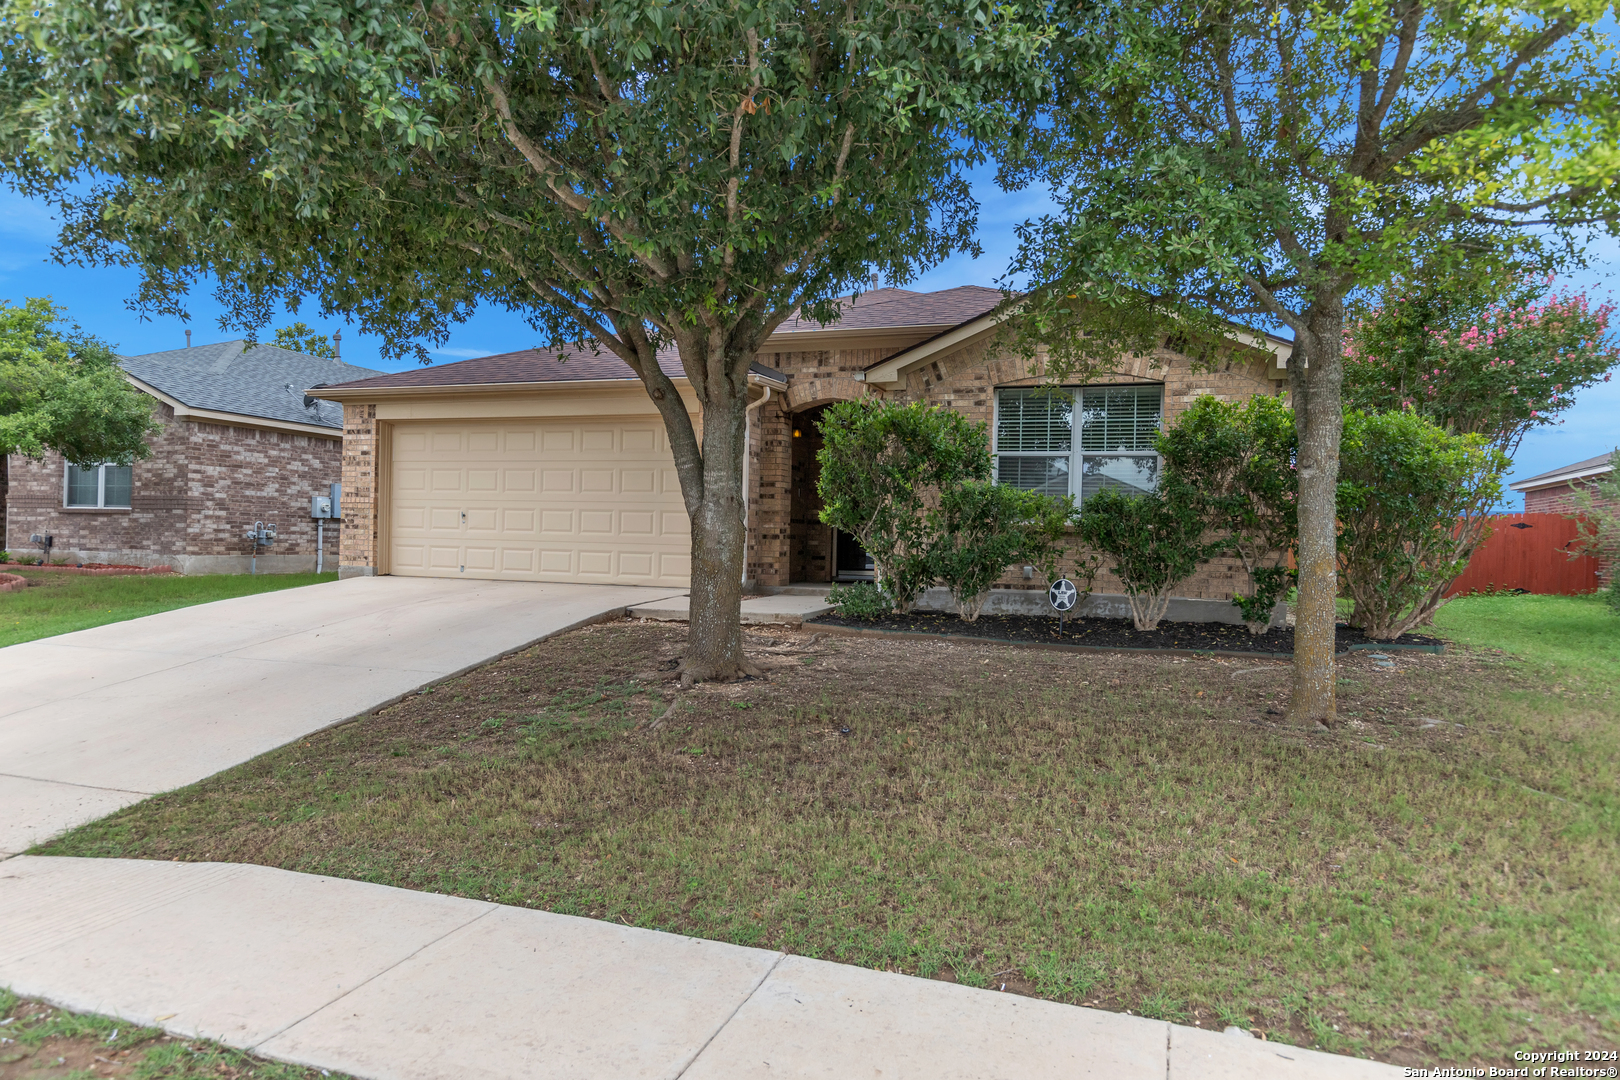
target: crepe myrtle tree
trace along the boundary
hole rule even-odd
[[[388,354],[424,353],[481,302],[520,312],[546,340],[612,352],[638,375],[665,423],[691,524],[693,588],[686,679],[732,678],[747,671],[738,624],[744,546],[742,472],[748,368],[762,342],[791,313],[832,321],[837,297],[866,282],[874,269],[899,282],[956,250],[974,250],[975,207],[963,174],[1017,108],[1045,94],[1043,8],[1008,0],[919,0],[900,9],[882,0],[468,2],[155,0],[109,7],[86,0],[8,0],[0,35],[0,160],[14,182],[63,210],[62,257],[138,265],[145,273],[138,301],[148,312],[179,312],[187,282],[212,273],[230,322],[253,330],[304,296],[382,336]],[[700,418],[655,357],[673,347]]]
[[[1223,320],[1285,328],[1295,342],[1287,365],[1298,441],[1299,602],[1290,718],[1307,725],[1335,714],[1336,495],[1346,302],[1420,265],[1438,279],[1529,264],[1545,270],[1578,255],[1579,244],[1594,227],[1613,230],[1620,207],[1620,80],[1607,5],[1591,0],[1510,5],[1474,0],[1287,0],[1128,2],[1065,8],[1066,27],[1048,56],[1058,88],[1036,123],[1012,127],[1003,153],[1004,183],[1046,182],[1056,194],[1059,211],[1027,224],[1010,275],[1030,288],[1021,319],[1028,335],[1047,343],[1055,378],[1081,377],[1120,340],[1140,349],[1179,335],[1199,355],[1231,331]]]
[[[1470,283],[1455,279],[1444,282],[1391,282],[1371,309],[1349,325],[1344,359],[1346,403],[1360,409],[1387,412],[1414,409],[1450,432],[1481,435],[1511,457],[1529,430],[1562,422],[1559,415],[1574,404],[1576,391],[1609,379],[1620,362],[1620,347],[1609,332],[1613,303],[1593,303],[1583,292],[1552,289],[1548,280]]]

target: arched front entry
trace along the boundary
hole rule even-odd
[[[790,582],[819,582],[872,580],[872,560],[851,535],[832,528],[820,520],[822,501],[818,492],[819,466],[818,455],[823,443],[819,424],[829,402],[825,401],[791,413],[791,441],[790,520],[788,553]]]

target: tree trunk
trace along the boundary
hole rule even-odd
[[[1337,594],[1336,490],[1343,416],[1341,399],[1343,300],[1334,299],[1313,304],[1307,324],[1311,333],[1303,337],[1289,364],[1297,435],[1299,559],[1298,586],[1290,721],[1302,724],[1331,723],[1336,715],[1335,627]]]
[[[691,525],[691,583],[689,605],[690,630],[686,653],[681,668],[682,678],[690,681],[733,680],[757,672],[743,654],[740,615],[745,554],[745,494],[742,488],[743,461],[746,450],[746,418],[747,388],[745,378],[733,386],[713,385],[702,414],[701,493],[686,499]]]

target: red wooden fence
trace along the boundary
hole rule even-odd
[[[1504,589],[1523,589],[1531,593],[1569,595],[1593,591],[1599,587],[1597,561],[1590,556],[1568,559],[1567,552],[1578,534],[1575,520],[1558,513],[1496,515],[1492,517],[1493,532],[1475,552],[1467,569],[1453,584],[1447,596]]]

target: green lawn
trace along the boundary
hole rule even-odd
[[[1443,656],[1395,652],[1392,670],[1359,653],[1341,663],[1341,725],[1325,733],[1283,724],[1289,666],[1275,661],[1057,652],[776,631],[751,638],[767,679],[691,691],[661,729],[644,725],[667,709],[661,677],[684,648],[684,627],[624,622],[587,627],[448,682],[359,722],[317,734],[190,787],[151,798],[42,847],[40,854],[250,862],[546,909],[1220,1028],[1232,1022],[1286,1041],[1405,1064],[1510,1065],[1514,1049],[1620,1047],[1620,709],[1619,620],[1587,598],[1502,597],[1461,599],[1441,611],[1439,631],[1462,643]]]
[[[157,576],[94,576],[56,573],[0,564],[0,572],[19,574],[36,583],[24,592],[0,593],[0,647],[217,600],[336,580],[336,574]]]

